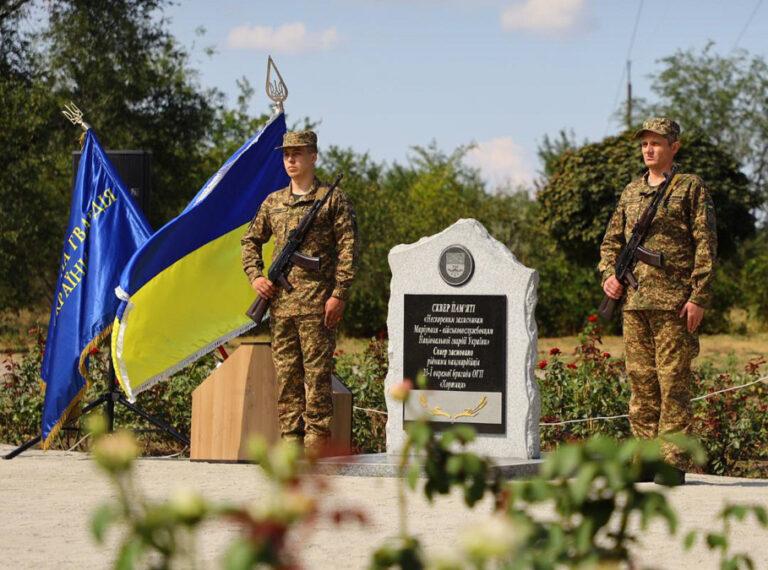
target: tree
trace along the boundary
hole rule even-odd
[[[49,5],[49,28],[40,34],[46,41],[45,60],[53,80],[52,87],[58,102],[75,101],[85,112],[87,121],[96,129],[106,148],[140,148],[152,151],[153,172],[150,221],[154,228],[176,215],[211,174],[200,169],[207,150],[216,108],[222,96],[217,92],[201,89],[197,82],[196,72],[190,68],[187,54],[170,33],[162,13],[169,0],[116,0],[109,2],[90,0],[59,0]],[[62,145],[72,136],[65,135]]]
[[[387,258],[390,249],[398,244],[415,242],[422,237],[436,233],[463,217],[481,218],[487,194],[477,172],[462,163],[465,149],[461,148],[450,154],[443,153],[433,145],[425,148],[415,147],[407,165],[396,164],[389,166],[374,161],[366,154],[359,154],[350,149],[331,148],[321,155],[321,176],[328,180],[332,172],[344,171],[343,189],[350,197],[355,207],[361,243],[360,271],[351,292],[345,325],[347,331],[356,334],[374,334],[385,328],[389,291],[390,273]]]
[[[546,182],[536,197],[541,205],[542,222],[560,247],[572,259],[583,266],[595,266],[599,258],[599,246],[609,219],[624,186],[642,172],[643,166],[638,146],[631,131],[621,135],[607,138],[600,142],[584,145],[575,150],[567,150],[561,155],[554,173]],[[750,212],[757,204],[755,197],[748,191],[749,181],[739,169],[737,161],[722,147],[695,133],[690,133],[677,157],[682,172],[693,172],[701,176],[712,195],[716,208],[720,257],[727,259],[734,254],[739,243],[754,233],[755,219]]]
[[[46,84],[46,74],[28,36],[20,32],[28,7],[24,1],[6,4],[0,11],[0,123],[0,146],[4,154],[4,165],[0,172],[0,252],[0,306],[4,308],[19,308],[39,299],[45,294],[52,295],[54,268],[58,254],[55,243],[61,240],[64,230],[61,218],[66,216],[64,195],[50,191],[51,173],[60,172],[60,161],[56,161],[56,153],[50,152],[49,135],[55,124],[62,122]],[[50,271],[40,271],[44,267],[50,267]]]
[[[55,0],[47,3],[17,0],[0,7],[0,101],[0,142],[7,158],[7,166],[0,170],[0,247],[0,306],[11,309],[29,306],[52,294],[67,216],[72,178],[71,152],[79,150],[78,131],[63,118],[59,110],[69,101],[76,102],[107,148],[139,148],[151,150],[153,170],[150,222],[156,228],[177,214],[223,161],[267,120],[266,115],[252,116],[246,110],[253,91],[245,81],[240,84],[241,95],[234,110],[225,106],[220,91],[201,88],[185,52],[171,35],[162,11],[171,0],[115,0],[107,3],[90,0]],[[48,21],[24,34],[17,30],[33,27],[23,17],[34,6],[47,11]]]
[[[722,57],[714,52],[714,43],[710,42],[700,53],[693,50],[681,51],[660,60],[664,68],[653,77],[652,90],[660,100],[644,108],[645,115],[667,115],[679,121],[684,131],[683,136],[687,139],[689,133],[697,137],[706,137],[735,158],[749,176],[749,191],[760,198],[760,202],[764,208],[768,199],[768,95],[768,64],[763,56],[751,55],[743,49]]]

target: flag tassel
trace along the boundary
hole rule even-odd
[[[86,393],[92,384],[90,375],[86,365],[86,361],[94,349],[110,336],[112,328],[112,324],[110,324],[90,341],[83,350],[80,355],[79,362],[79,370],[86,382],[85,384],[78,392],[67,407],[48,435],[42,442],[41,446],[43,450],[48,450],[50,446],[63,427],[70,421],[72,412],[78,407]]]

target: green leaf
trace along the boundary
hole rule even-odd
[[[684,547],[686,551],[691,549],[695,543],[697,536],[697,531],[693,530],[688,532],[684,538]]]
[[[631,461],[635,456],[638,452],[641,444],[639,440],[635,439],[631,439],[622,443],[620,447],[617,455],[617,459],[622,463],[627,463]]]
[[[755,516],[758,521],[764,528],[768,528],[768,511],[763,507],[755,504],[752,508]]]
[[[566,445],[560,447],[555,453],[555,458],[554,458],[556,469],[555,475],[563,477],[571,477],[582,461],[582,450],[581,446],[573,445]]]
[[[462,470],[464,466],[464,461],[462,456],[458,455],[453,455],[447,460],[446,465],[446,472],[451,475],[454,476],[458,475]]]
[[[586,518],[577,528],[575,534],[575,544],[578,552],[583,555],[587,553],[591,548],[594,535],[594,525],[592,521]]]
[[[710,549],[720,548],[723,549],[728,549],[728,542],[725,536],[721,534],[717,533],[708,533],[706,537],[706,541]]]
[[[406,477],[407,483],[411,490],[415,490],[417,486],[418,481],[421,470],[420,466],[417,462],[413,462],[410,466],[407,471],[407,475]]]
[[[246,540],[242,538],[236,538],[229,546],[224,556],[224,566],[226,570],[249,570],[254,567],[255,559],[255,554],[253,546]]]
[[[414,422],[408,426],[408,434],[413,443],[416,448],[423,448],[430,439],[432,432],[431,428],[424,422]]]
[[[598,466],[594,463],[587,463],[580,468],[576,475],[576,477],[569,482],[569,486],[573,500],[578,505],[582,504],[587,498],[592,485],[599,470]]]
[[[469,475],[476,475],[484,473],[484,463],[482,459],[476,455],[472,453],[465,453],[460,456],[463,458],[463,467],[465,472]]]
[[[110,504],[103,504],[92,514],[91,521],[91,531],[95,539],[99,544],[103,543],[106,531],[109,525],[116,520],[118,514]]]
[[[441,447],[447,451],[450,451],[452,445],[456,440],[456,433],[452,430],[447,430],[442,433],[440,440]]]
[[[140,540],[136,538],[131,538],[122,544],[115,565],[116,570],[133,570],[139,558],[143,551],[144,546]]]
[[[734,518],[739,521],[743,521],[748,512],[748,508],[742,505],[730,505],[724,509],[723,514],[723,518]]]
[[[476,429],[469,425],[457,425],[452,430],[456,435],[456,436],[461,443],[466,444],[470,443],[476,439]]]
[[[603,436],[596,436],[586,441],[585,450],[596,459],[603,460],[614,458],[617,454],[618,445],[616,440]]]
[[[486,487],[486,483],[484,475],[470,479],[470,484],[465,487],[465,503],[471,508],[479,501],[481,500],[485,493]]]

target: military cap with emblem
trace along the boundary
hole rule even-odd
[[[651,132],[675,140],[679,138],[681,130],[679,124],[672,120],[664,117],[654,117],[644,121],[643,126],[635,134],[635,138],[640,138],[644,132]]]
[[[276,149],[310,146],[317,147],[317,136],[312,130],[304,130],[302,131],[292,131],[284,133],[283,142],[281,146],[276,147]]]

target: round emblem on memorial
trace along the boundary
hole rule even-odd
[[[452,286],[458,287],[467,283],[472,277],[474,270],[474,261],[472,256],[468,249],[460,245],[451,245],[441,252],[439,263],[439,269],[441,276],[446,283]]]

